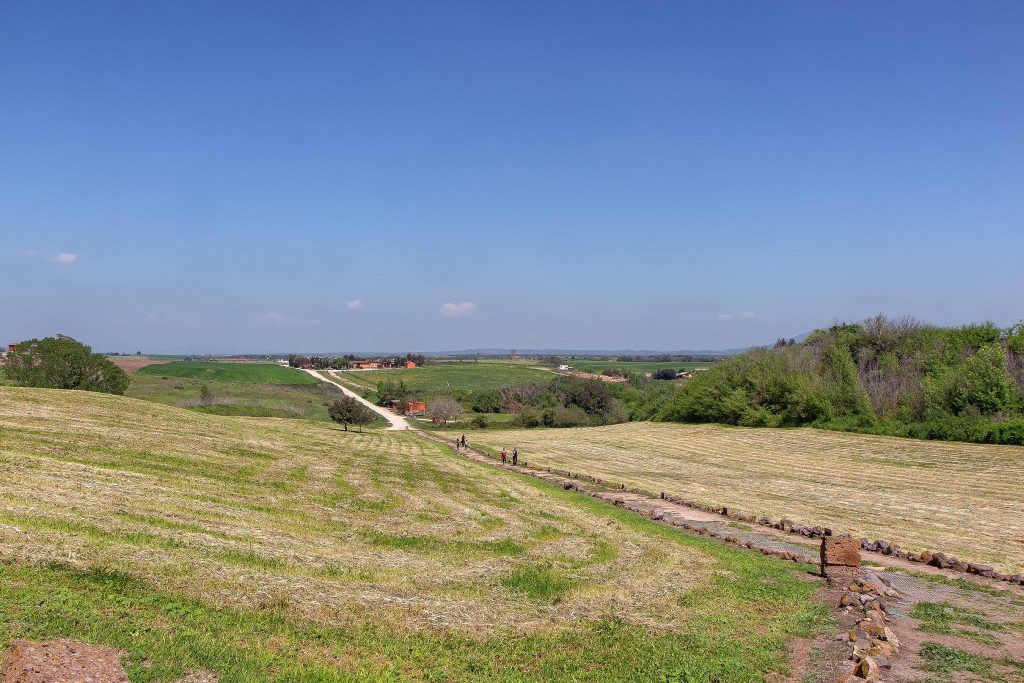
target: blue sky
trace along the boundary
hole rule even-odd
[[[0,341],[67,332],[103,350],[166,352],[437,350],[473,347],[720,348],[760,343],[880,312],[947,324],[986,320],[1008,325],[1024,316],[1024,2],[377,2],[0,2],[0,3]]]

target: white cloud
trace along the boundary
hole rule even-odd
[[[349,310],[360,310],[363,306],[363,302],[359,299],[355,299],[347,302],[346,307]]]
[[[77,262],[78,257],[76,254],[61,252],[51,258],[52,262],[64,265],[71,265]]]
[[[729,313],[721,313],[716,317],[721,321],[727,321],[732,320],[733,316]]]
[[[446,317],[462,317],[474,313],[477,309],[477,304],[470,302],[453,303],[449,302],[441,305],[440,310],[442,315]]]
[[[747,311],[740,314],[743,319],[751,320],[756,318],[756,316],[755,312],[751,311]]]

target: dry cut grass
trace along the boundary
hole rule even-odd
[[[527,629],[615,613],[656,628],[672,627],[682,618],[678,595],[707,578],[711,560],[696,550],[667,544],[550,497],[525,479],[494,476],[488,468],[457,458],[409,434],[346,432],[312,423],[206,416],[128,399],[75,392],[4,389],[0,406],[0,557],[22,563],[61,561],[84,567],[116,568],[149,579],[154,585],[233,606],[250,607],[275,602],[288,603],[290,611],[319,622],[350,619],[367,609],[378,619],[406,626],[433,626],[479,633],[512,625]],[[515,577],[539,572],[560,589],[538,601]]]
[[[530,463],[572,470],[750,513],[823,525],[862,536],[892,540],[910,549],[951,551],[967,560],[992,564],[1004,571],[1024,572],[1024,448],[924,441],[806,429],[760,429],[704,425],[632,423],[605,427],[553,430],[482,431],[476,438],[498,449],[517,446]]]
[[[123,649],[133,681],[174,681],[190,670],[212,669],[222,681],[505,681],[758,680],[787,669],[786,639],[812,634],[828,609],[809,600],[817,585],[801,579],[792,565],[694,536],[548,484],[464,459],[406,432],[343,432],[333,425],[308,421],[206,415],[135,399],[82,392],[0,388],[0,650],[13,638],[82,638]]]

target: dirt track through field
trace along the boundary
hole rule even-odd
[[[326,377],[314,370],[308,369],[303,370],[319,380],[333,385],[342,391],[345,395],[358,401],[366,407],[382,417],[390,423],[386,430],[397,431],[409,429],[409,425],[406,419],[380,406],[374,404],[356,393],[339,382]],[[327,371],[336,378],[338,377],[333,370]]]

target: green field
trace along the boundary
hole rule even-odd
[[[170,681],[206,669],[225,683],[260,681],[736,681],[764,680],[789,673],[788,641],[813,635],[828,621],[829,607],[812,599],[820,585],[801,574],[809,570],[672,528],[546,483],[465,459],[410,433],[346,432],[326,423],[209,416],[124,397],[81,392],[2,387],[0,402],[0,649],[16,638],[75,638],[119,648],[132,682]]]
[[[432,396],[460,390],[484,390],[510,386],[519,386],[537,383],[548,383],[554,377],[551,372],[539,369],[529,362],[498,361],[462,362],[440,362],[432,361],[428,366],[410,369],[339,372],[343,378],[372,390],[379,381],[404,381],[409,388],[425,396]]]
[[[336,400],[343,395],[338,389],[326,383],[308,384],[258,384],[243,382],[210,381],[177,377],[158,377],[137,372],[132,374],[132,381],[125,395],[131,397],[208,413],[227,415],[242,415],[260,417],[285,417],[329,421],[325,403]],[[197,405],[201,386],[205,386],[212,393],[213,405]],[[380,427],[386,423],[378,418]]]
[[[679,371],[710,367],[714,363],[708,362],[669,362],[647,361],[624,361],[589,359],[574,359],[565,361],[567,365],[578,371],[598,373],[611,369],[616,369],[627,372],[645,373],[667,368]]]
[[[309,385],[316,384],[317,380],[306,373],[272,363],[201,362],[183,361],[174,361],[164,364],[147,366],[138,370],[134,375],[198,379],[206,381],[292,385]]]

